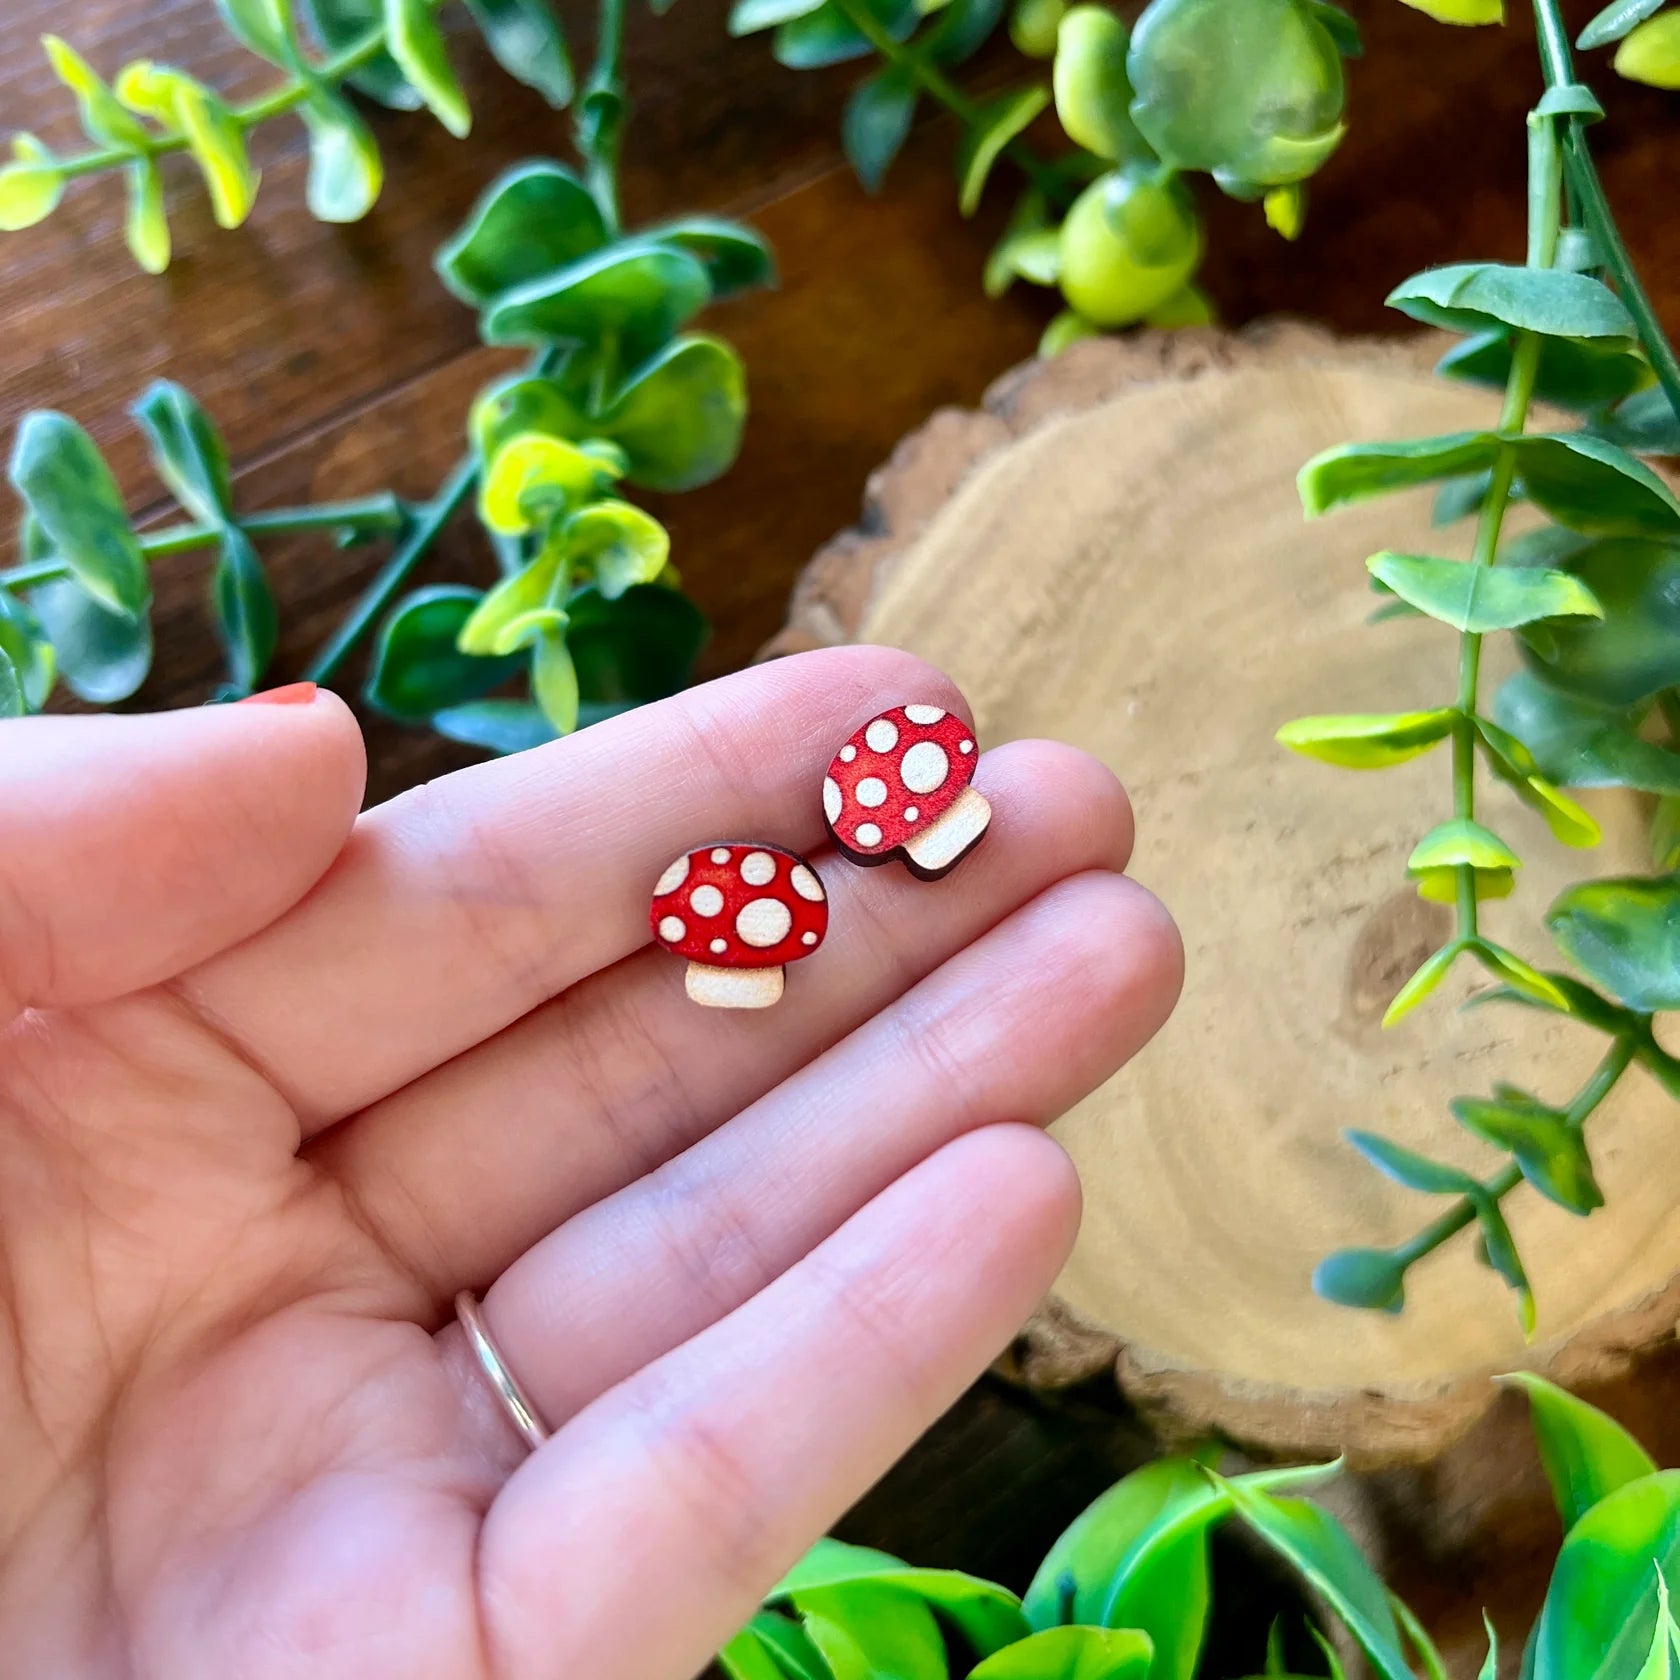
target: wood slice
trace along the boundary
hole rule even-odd
[[[1427,491],[1386,498],[1307,524],[1293,490],[1300,463],[1334,442],[1454,431],[1492,424],[1497,397],[1429,376],[1438,342],[1341,342],[1277,323],[1238,337],[1202,332],[1094,342],[1004,377],[979,411],[936,414],[871,481],[864,521],[813,559],[771,653],[855,639],[907,647],[949,671],[972,701],[984,745],[1037,734],[1074,742],[1110,764],[1130,788],[1139,824],[1133,872],[1171,907],[1185,933],[1189,975],[1179,1012],[1145,1054],[1057,1126],[1086,1185],[1085,1225],[1072,1261],[1012,1360],[1026,1380],[1059,1385],[1113,1364],[1125,1392],[1173,1432],[1214,1429],[1267,1454],[1343,1451],[1366,1466],[1422,1460],[1463,1434],[1495,1400],[1490,1374],[1523,1363],[1573,1383],[1602,1381],[1673,1328],[1680,1305],[1680,1215],[1665,1167],[1674,1160],[1674,1106],[1637,1070],[1593,1119],[1589,1137],[1609,1207],[1583,1222],[1521,1188],[1506,1203],[1540,1301],[1538,1337],[1526,1347],[1508,1294],[1462,1237],[1414,1270],[1402,1317],[1349,1312],[1314,1298],[1309,1273],[1331,1248],[1403,1239],[1442,1205],[1383,1181],[1338,1135],[1356,1125],[1484,1173],[1496,1159],[1454,1124],[1447,1101],[1506,1078],[1558,1100],[1573,1092],[1603,1047],[1591,1031],[1512,1006],[1456,1008],[1487,981],[1467,965],[1397,1030],[1379,1027],[1386,1003],[1448,928],[1448,911],[1418,901],[1403,872],[1410,847],[1450,809],[1445,752],[1381,774],[1338,771],[1284,753],[1272,732],[1299,713],[1420,708],[1452,697],[1457,639],[1428,620],[1365,624],[1373,602],[1362,560],[1378,548],[1463,555],[1469,526],[1431,530]],[[1483,782],[1481,813],[1528,860],[1515,896],[1485,907],[1489,934],[1540,961],[1556,961],[1540,915],[1570,879],[1647,868],[1642,800],[1615,790],[1587,798],[1607,835],[1597,853],[1566,852],[1503,786]],[[1485,693],[1511,668],[1509,638],[1489,639]]]

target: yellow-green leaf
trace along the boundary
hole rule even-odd
[[[622,465],[605,451],[596,451],[560,438],[532,432],[513,436],[499,448],[482,480],[479,515],[490,529],[505,535],[519,535],[534,528],[545,517],[600,493],[611,481],[622,475]]]
[[[1338,766],[1363,769],[1382,768],[1403,762],[1427,751],[1449,735],[1459,714],[1449,707],[1432,710],[1398,714],[1357,714],[1314,716],[1294,720],[1277,731],[1276,739],[1291,750]]]
[[[471,112],[459,82],[450,63],[444,39],[428,0],[383,0],[388,49],[405,76],[440,122],[458,138],[467,136],[471,128]]]
[[[76,51],[60,38],[48,34],[42,38],[42,44],[55,75],[72,92],[79,109],[84,129],[92,139],[118,149],[144,152],[150,143],[147,131],[121,104],[104,81]]]
[[[51,152],[32,135],[20,133],[13,137],[12,146],[16,162],[0,168],[0,231],[16,231],[37,224],[51,214],[62,198],[65,180]]]
[[[372,132],[345,99],[318,91],[300,111],[310,137],[310,165],[305,198],[312,216],[333,225],[354,222],[366,215],[378,198],[383,182],[383,161]]]
[[[241,124],[220,97],[188,75],[170,67],[139,61],[124,68],[116,82],[116,93],[125,105],[180,131],[203,176],[217,223],[224,228],[238,227],[250,215],[259,179],[250,161]]]
[[[982,107],[981,120],[966,137],[959,152],[958,169],[960,184],[959,206],[965,216],[975,213],[992,166],[1005,149],[1051,102],[1050,90],[1034,84],[1000,96]]]
[[[171,252],[171,239],[164,207],[161,175],[155,164],[141,156],[128,165],[129,204],[125,225],[125,237],[128,248],[139,266],[149,273],[161,274],[168,268]]]
[[[1264,195],[1263,208],[1267,224],[1287,241],[1295,241],[1304,226],[1308,190],[1302,182],[1289,185],[1273,188]]]
[[[1453,25],[1467,26],[1502,23],[1504,19],[1503,0],[1404,0],[1408,4],[1441,22]]]
[[[1059,312],[1046,326],[1039,343],[1037,353],[1041,358],[1051,359],[1075,342],[1101,335],[1101,328],[1071,308]]]
[[[560,533],[568,563],[585,571],[606,600],[614,600],[636,584],[654,582],[666,568],[671,542],[663,525],[642,510],[621,500],[607,499],[590,504],[569,517]]]
[[[481,600],[457,633],[456,645],[461,653],[483,657],[508,655],[548,630],[564,630],[568,618],[560,603],[571,585],[560,542],[550,541],[536,559],[515,574],[504,579]]]
[[[1680,89],[1680,10],[1669,10],[1638,25],[1621,43],[1613,60],[1616,70],[1629,79],[1666,89]]]
[[[578,674],[563,632],[555,631],[540,636],[532,660],[531,682],[533,694],[544,715],[560,735],[573,732],[578,723],[579,693]]]
[[[1515,871],[1522,861],[1496,834],[1469,819],[1457,816],[1440,824],[1420,841],[1409,858],[1406,869],[1417,879],[1419,896],[1431,901],[1450,904],[1456,901],[1459,871],[1465,866],[1474,870],[1476,899],[1504,897],[1512,891]]]
[[[1569,999],[1556,984],[1514,953],[1490,940],[1480,938],[1466,942],[1465,948],[1472,952],[1490,972],[1523,995],[1564,1013],[1570,1013]]]
[[[1464,948],[1459,944],[1453,943],[1436,950],[1410,977],[1391,1001],[1383,1017],[1382,1026],[1386,1028],[1393,1026],[1437,989]]]

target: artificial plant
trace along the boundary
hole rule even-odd
[[[1345,1680],[1331,1631],[1339,1628],[1380,1680],[1447,1680],[1444,1659],[1416,1617],[1389,1592],[1336,1518],[1294,1492],[1334,1473],[1336,1465],[1222,1477],[1201,1458],[1172,1458],[1146,1465],[1100,1496],[1053,1545],[1024,1596],[958,1571],[914,1567],[879,1551],[825,1540],[792,1570],[718,1659],[729,1680],[1195,1680],[1213,1616],[1208,1536],[1219,1523],[1238,1523],[1298,1575],[1319,1608],[1309,1628],[1318,1672]],[[1530,1632],[1523,1661],[1524,1680],[1675,1680],[1680,1674],[1680,1630],[1670,1609],[1666,1579],[1680,1569],[1680,1471],[1658,1471],[1645,1450],[1607,1415],[1535,1375],[1520,1373],[1505,1380],[1527,1392],[1540,1454],[1566,1531],[1541,1613]],[[1301,1673],[1303,1658],[1289,1659],[1282,1622],[1275,1622],[1264,1652],[1253,1653],[1258,1680]],[[1491,1623],[1479,1680],[1496,1680],[1499,1644]]]
[[[1680,453],[1680,365],[1638,280],[1595,171],[1586,131],[1603,111],[1577,76],[1556,0],[1535,0],[1544,93],[1529,118],[1528,252],[1522,265],[1479,260],[1425,271],[1401,283],[1387,300],[1407,316],[1463,335],[1438,366],[1443,376],[1502,387],[1501,410],[1485,431],[1331,448],[1301,469],[1300,492],[1309,517],[1391,490],[1437,483],[1436,521],[1476,517],[1470,562],[1382,551],[1366,561],[1385,617],[1425,614],[1457,635],[1457,688],[1389,714],[1300,718],[1279,733],[1290,748],[1356,770],[1385,768],[1450,743],[1450,814],[1419,838],[1407,865],[1421,896],[1453,906],[1453,932],[1392,999],[1384,1024],[1401,1021],[1461,962],[1479,963],[1497,984],[1486,997],[1553,1012],[1606,1040],[1600,1063],[1576,1093],[1536,1095],[1506,1082],[1451,1105],[1462,1126],[1508,1158],[1486,1178],[1449,1167],[1361,1129],[1348,1136],[1376,1167],[1408,1188],[1451,1198],[1449,1209],[1395,1249],[1347,1249],[1325,1259],[1314,1279],[1321,1294],[1346,1305],[1400,1311],[1407,1269],[1467,1226],[1479,1228],[1481,1257],[1517,1292],[1526,1329],[1534,1328],[1533,1293],[1500,1204],[1522,1182],[1579,1216],[1602,1205],[1584,1129],[1594,1111],[1635,1064],[1680,1098],[1680,1062],[1656,1042],[1652,1016],[1680,1006],[1680,516],[1680,499],[1638,453]],[[1583,978],[1545,970],[1487,937],[1480,905],[1510,892],[1522,859],[1478,817],[1479,775],[1509,784],[1567,846],[1596,845],[1599,826],[1565,789],[1619,785],[1653,795],[1653,877],[1583,881],[1562,894],[1546,917],[1554,942]],[[1481,687],[1482,641],[1494,632],[1516,635],[1525,667],[1489,699]],[[1588,45],[1661,21],[1646,0],[1619,0],[1582,35]],[[1530,430],[1535,401],[1575,413],[1575,430]],[[1507,513],[1520,501],[1546,517],[1540,528],[1507,540]]]
[[[850,94],[841,124],[845,150],[866,187],[878,189],[925,98],[945,108],[960,126],[957,162],[960,208],[973,214],[996,164],[1006,161],[1024,180],[1005,232],[985,264],[984,289],[997,297],[1018,279],[1059,288],[1067,306],[1047,327],[1042,347],[1046,355],[1081,337],[1141,322],[1168,327],[1207,323],[1211,308],[1194,283],[1205,243],[1188,178],[1204,173],[1232,197],[1262,201],[1270,225],[1293,239],[1305,214],[1305,183],[1335,150],[1345,132],[1343,59],[1360,53],[1358,26],[1330,0],[1149,0],[1131,31],[1107,6],[1050,0],[1014,0],[1010,37],[1027,57],[1053,59],[1048,84],[1041,72],[986,99],[973,96],[953,78],[1004,19],[1005,0],[949,0],[931,7],[912,0],[737,0],[729,25],[739,35],[774,29],[773,52],[785,66],[805,68],[875,55],[881,62]],[[1072,147],[1049,159],[1031,145],[1025,132],[1052,106]]]
[[[664,528],[620,493],[623,485],[675,492],[708,482],[728,468],[738,451],[746,404],[744,370],[723,341],[684,329],[712,299],[773,279],[770,251],[750,228],[710,217],[684,217],[634,232],[622,227],[616,185],[625,103],[621,71],[623,0],[604,0],[595,63],[575,114],[579,170],[545,161],[515,167],[492,186],[436,260],[442,281],[477,312],[487,342],[530,347],[526,371],[487,387],[471,407],[468,451],[430,499],[406,504],[391,494],[248,514],[235,506],[226,448],[212,421],[186,391],[167,382],[151,387],[134,408],[158,472],[187,515],[184,523],[136,533],[97,446],[68,416],[37,410],[20,423],[10,475],[25,505],[18,566],[0,573],[0,716],[40,710],[59,675],[80,699],[105,705],[133,694],[151,665],[150,564],[190,550],[214,551],[211,604],[229,658],[224,698],[247,693],[264,678],[276,642],[277,612],[257,548],[263,537],[319,530],[344,541],[390,540],[392,553],[361,600],[307,666],[306,677],[330,682],[361,643],[378,631],[365,695],[383,712],[496,751],[515,750],[683,685],[706,632],[703,618],[678,588]],[[411,576],[457,511],[475,498],[502,574],[495,588],[443,584],[404,594]],[[286,61],[304,58],[287,9],[261,12],[284,36]],[[254,29],[251,7],[228,5],[240,28]],[[478,0],[479,14],[504,18],[513,8]],[[400,103],[400,88],[387,76],[381,90]]]

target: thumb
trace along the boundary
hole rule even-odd
[[[365,759],[357,723],[341,701],[309,684],[277,692],[287,703],[248,703],[149,715],[36,717],[0,723],[0,1026],[29,1007],[93,1003],[169,978],[265,926],[304,895],[337,856],[356,818],[365,779]]]

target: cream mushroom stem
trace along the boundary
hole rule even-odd
[[[779,965],[760,968],[728,968],[691,961],[686,970],[685,987],[688,997],[696,1004],[716,1008],[757,1009],[770,1007],[779,1001],[784,991],[785,969]]]
[[[934,821],[905,841],[904,851],[917,872],[932,877],[945,874],[980,840],[990,821],[991,812],[988,802],[971,785]]]

